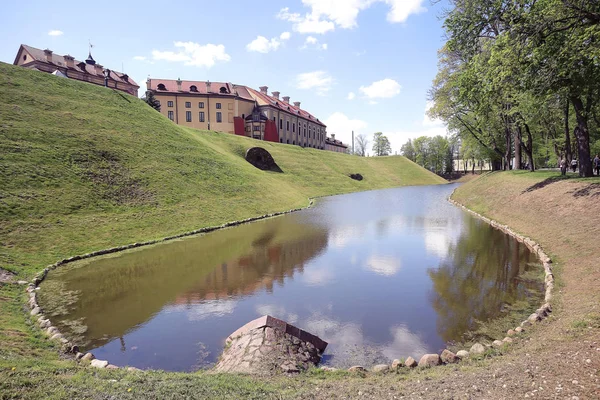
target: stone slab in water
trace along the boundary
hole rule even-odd
[[[220,360],[215,367],[215,371],[220,372],[255,374],[268,374],[300,372],[318,364],[327,344],[318,337],[291,325],[281,320],[268,316],[263,316],[245,325],[230,335],[226,341],[226,348],[221,356]]]

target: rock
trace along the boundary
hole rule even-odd
[[[516,335],[516,331],[512,329],[511,329],[507,331],[507,335],[510,336],[514,336]]]
[[[45,329],[51,326],[51,323],[49,319],[45,319],[39,323],[41,329]]]
[[[281,169],[277,165],[274,160],[271,154],[266,150],[260,147],[253,147],[246,151],[245,159],[251,164],[257,168],[266,171],[274,171],[281,172]]]
[[[56,333],[50,337],[50,340],[59,340],[64,339],[64,336],[60,333]]]
[[[75,355],[75,359],[77,360],[81,360],[84,355],[83,353],[79,352]]]
[[[492,343],[493,346],[498,348],[503,346],[504,343],[502,341],[498,340],[494,340]]]
[[[441,353],[440,357],[441,361],[446,364],[454,363],[458,362],[458,359],[456,355],[452,352],[446,349]]]
[[[409,368],[414,368],[418,366],[418,364],[414,358],[410,357],[408,357],[405,362],[405,366]]]
[[[87,353],[80,359],[83,361],[91,361],[95,359],[95,356],[91,353]]]
[[[536,322],[541,320],[541,318],[537,313],[533,313],[528,317],[528,321],[531,323]]]
[[[441,364],[441,360],[439,355],[437,354],[426,354],[421,357],[421,358],[418,364],[418,366],[422,368],[425,367],[431,367],[436,366]]]
[[[50,336],[51,336],[59,332],[59,331],[56,327],[52,326],[51,326],[46,329],[46,333]]]
[[[30,314],[33,316],[37,315],[41,313],[41,309],[37,306],[35,307],[31,310]]]
[[[400,369],[403,365],[403,364],[399,359],[394,359],[391,365],[391,369],[393,370],[397,370]]]
[[[459,359],[464,359],[469,358],[469,352],[465,350],[461,350],[457,352],[456,355]]]
[[[134,367],[127,367],[127,371],[132,372],[143,372],[142,370]]]
[[[470,350],[470,353],[475,354],[482,354],[486,351],[484,346],[479,343],[477,343],[473,345]]]
[[[532,325],[530,324],[532,323],[528,320],[524,320],[526,321],[521,322],[520,326],[524,328],[524,327]]]
[[[90,365],[95,368],[97,368],[101,369],[105,368],[110,364],[107,362],[109,361],[93,359],[95,360],[92,360]]]
[[[19,285],[24,286],[22,285],[27,285],[29,282],[21,280],[20,280],[16,283]]]
[[[106,369],[119,369],[119,367],[111,364],[108,364],[106,367]]]
[[[521,326],[517,327],[516,327],[514,331],[517,333],[521,333],[525,331],[524,330]]]
[[[372,369],[373,372],[376,373],[383,373],[388,372],[390,368],[389,367],[387,364],[378,364],[380,365],[375,365]]]
[[[357,365],[355,366],[353,366],[348,369],[349,372],[367,372],[367,371],[363,366]]]
[[[513,339],[509,337],[505,337],[503,340],[504,343],[513,343]]]
[[[363,180],[363,176],[361,174],[357,173],[358,174],[352,174],[351,173],[350,178],[354,180],[361,181]]]
[[[77,345],[73,345],[69,347],[69,352],[73,354],[78,354],[79,352],[79,347]]]

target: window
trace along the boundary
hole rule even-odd
[[[280,123],[279,126],[280,124],[279,128],[282,129],[283,129],[283,121],[284,120],[280,119]]]
[[[221,109],[222,107],[221,108],[221,103],[216,103],[216,109]]]
[[[173,111],[168,111],[168,118],[173,121],[174,119],[174,115]]]
[[[290,129],[290,125],[289,121],[290,120],[286,121],[286,130],[289,131]]]
[[[254,125],[253,128],[254,131],[260,131],[261,129],[260,130],[260,125]]]
[[[220,93],[225,94],[227,94],[228,93],[227,88],[223,87],[220,88]]]
[[[304,136],[305,138],[307,133],[306,126],[307,125],[304,125]]]
[[[191,86],[190,87],[190,92],[197,92],[198,90],[197,91],[197,86],[193,85]]]
[[[168,101],[167,104],[168,107],[173,107],[173,101]]]
[[[295,134],[295,123],[293,123],[292,126],[292,130]]]
[[[192,122],[192,112],[190,111],[186,111],[186,122]]]
[[[157,87],[158,89],[159,90],[166,90],[166,88],[164,84],[160,83],[160,85],[159,83]]]
[[[203,112],[199,112],[199,122],[205,122],[205,113]]]
[[[220,123],[222,122],[222,114],[221,112],[217,112],[216,115],[217,122]],[[218,102],[217,104],[219,104]]]
[[[283,139],[280,138],[280,143],[283,143]]]
[[[287,144],[289,144],[289,139],[287,139]]]
[[[204,102],[199,102],[198,104],[200,109],[204,109]]]
[[[185,102],[185,108],[191,108],[191,102]]]

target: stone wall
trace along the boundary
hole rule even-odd
[[[327,345],[323,340],[309,333],[270,316],[263,316],[247,324],[230,335],[226,341],[226,348],[214,369],[218,372],[257,374],[267,375],[279,373],[294,373],[306,370],[311,366],[315,366],[320,362],[321,356]]]

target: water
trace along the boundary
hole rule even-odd
[[[245,323],[268,313],[319,336],[330,343],[324,358],[325,363],[333,366],[366,365],[439,351],[450,341],[460,340],[465,332],[476,327],[477,322],[500,316],[509,305],[526,300],[538,303],[540,282],[522,279],[522,275],[535,268],[536,259],[523,245],[448,203],[446,199],[456,185],[409,187],[342,195],[319,200],[312,209],[199,236],[78,263],[53,271],[43,285],[42,304],[54,314],[52,321],[85,349],[114,364],[178,371],[188,371],[213,365],[221,353],[226,337]]]

